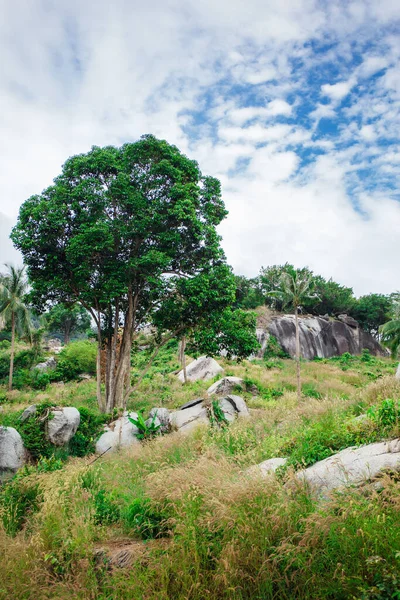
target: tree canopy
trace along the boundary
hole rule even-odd
[[[89,153],[68,158],[54,184],[38,195],[32,196],[21,207],[18,222],[12,233],[14,244],[22,252],[32,286],[31,299],[35,306],[42,309],[50,302],[80,303],[89,311],[97,326],[99,347],[105,346],[107,353],[105,401],[97,394],[103,410],[110,410],[115,406],[123,406],[126,392],[129,388],[130,351],[134,334],[141,325],[151,322],[162,307],[193,279],[226,264],[216,227],[227,214],[222,200],[219,181],[212,177],[203,176],[197,163],[163,140],[148,135],[135,142],[120,147],[93,147]],[[116,344],[118,328],[123,324],[123,333],[117,361]],[[186,325],[171,319],[169,326],[178,332]],[[230,270],[225,268],[226,276],[231,277]]]

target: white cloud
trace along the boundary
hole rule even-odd
[[[323,95],[328,97],[334,101],[339,101],[346,97],[350,92],[355,83],[354,80],[350,80],[332,84],[325,84],[321,86],[321,91]]]

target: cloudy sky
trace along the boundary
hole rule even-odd
[[[122,144],[148,132],[169,140],[198,161],[203,172],[220,178],[229,215],[221,230],[227,257],[237,273],[255,276],[260,267],[289,261],[353,287],[357,295],[372,292],[388,293],[400,288],[399,248],[400,226],[400,35],[400,1],[394,0],[112,0],[0,0],[0,262],[20,260],[7,237],[23,200],[49,185],[68,156],[90,150],[91,145]]]

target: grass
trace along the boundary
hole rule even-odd
[[[308,362],[302,363],[302,403],[296,401],[294,360],[276,359],[237,362],[221,360],[227,375],[239,376],[258,387],[257,395],[241,391],[251,409],[251,417],[222,428],[199,427],[189,437],[174,433],[92,462],[91,457],[71,458],[65,464],[53,456],[21,471],[1,492],[0,505],[0,598],[110,600],[147,599],[201,600],[208,598],[235,600],[341,600],[399,599],[400,593],[399,475],[383,475],[379,489],[373,486],[339,491],[320,504],[293,476],[293,470],[309,465],[346,447],[399,436],[400,383],[394,379],[395,364],[391,360],[362,357]],[[204,395],[211,382],[198,382],[182,385],[172,372],[178,369],[175,346],[167,347],[131,396],[129,408],[148,410],[154,406],[178,407],[186,401]],[[48,386],[44,391],[20,391],[7,396],[0,417],[0,424],[10,422],[29,404],[41,402],[80,406],[95,410],[95,381]],[[289,457],[287,470],[267,479],[245,476],[247,467],[276,456]],[[115,568],[108,562],[119,551],[131,557],[128,568]],[[143,354],[134,359],[133,380],[143,368]]]

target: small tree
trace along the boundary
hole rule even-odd
[[[60,304],[56,304],[46,315],[46,321],[49,332],[50,331],[60,332],[63,336],[63,340],[65,345],[69,343],[72,335],[87,331],[90,327],[90,317],[87,311],[81,305],[77,304],[70,307]]]
[[[397,358],[399,353],[400,345],[400,319],[394,319],[389,321],[380,327],[381,340],[383,344],[387,346],[390,350],[393,358]]]
[[[301,399],[301,385],[300,362],[301,353],[298,315],[299,309],[305,301],[318,297],[313,292],[313,284],[311,276],[303,271],[291,269],[287,272],[283,272],[280,277],[278,284],[278,289],[268,294],[281,300],[283,308],[290,307],[294,310],[295,319],[296,351],[296,356],[297,394],[299,402]]]
[[[15,347],[15,338],[16,332],[21,335],[28,335],[30,338],[31,323],[29,310],[24,300],[28,285],[24,272],[24,267],[16,268],[7,264],[8,272],[0,284],[0,314],[3,318],[6,324],[10,326],[11,330],[11,345],[10,358],[9,381],[8,388],[11,392],[12,386],[14,361]]]

